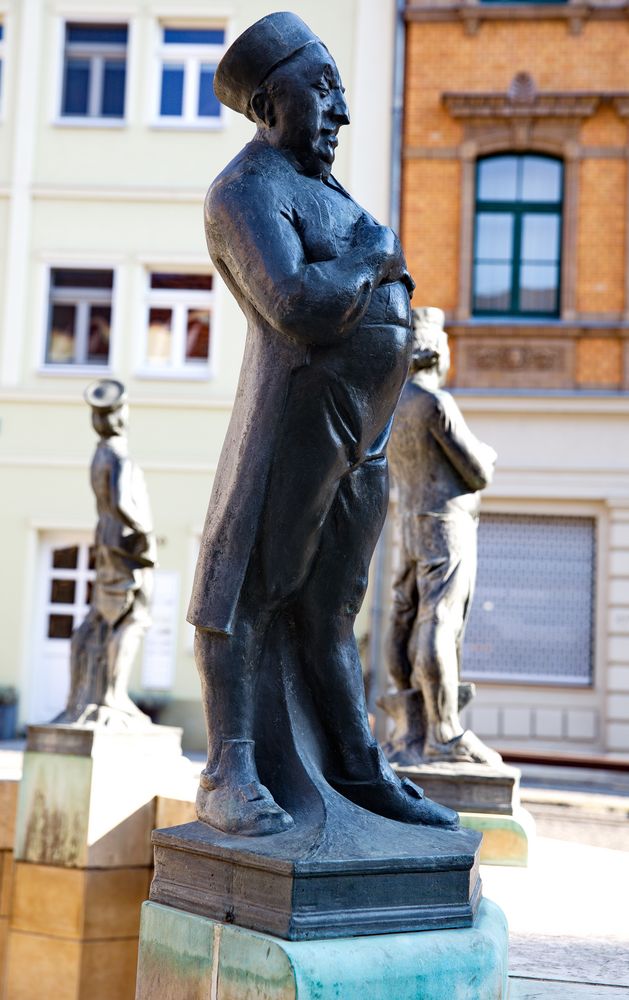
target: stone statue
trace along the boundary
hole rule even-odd
[[[96,499],[98,518],[94,542],[95,570],[90,611],[71,639],[71,688],[66,708],[53,722],[58,723],[95,724],[127,728],[152,724],[127,695],[129,674],[142,637],[151,623],[149,608],[156,551],[151,512],[144,477],[138,466],[129,458],[127,437],[128,411],[124,386],[114,379],[102,379],[90,384],[85,391],[85,399],[92,409],[92,424],[100,438],[91,465],[91,483]]]
[[[409,298],[414,286],[397,236],[362,209],[331,174],[339,129],[350,120],[339,72],[327,48],[297,15],[283,12],[264,16],[235,41],[217,67],[214,85],[219,100],[254,123],[256,134],[212,183],[205,204],[206,237],[211,258],[247,319],[248,333],[234,409],[217,470],[201,544],[188,618],[195,627],[195,653],[207,722],[208,756],[197,798],[197,817],[222,832],[252,836],[281,833],[304,821],[322,800],[337,806],[341,797],[380,815],[408,823],[457,828],[457,814],[430,801],[414,784],[396,777],[370,732],[353,626],[365,592],[369,562],[384,520],[388,496],[386,448],[394,410],[407,375],[412,339]]]
[[[460,683],[463,638],[474,592],[477,558],[477,528],[481,491],[491,482],[496,456],[494,449],[478,440],[469,429],[452,395],[442,388],[450,365],[447,336],[443,329],[444,313],[437,308],[415,309],[415,332],[409,380],[404,388],[394,422],[389,451],[392,474],[398,493],[400,560],[393,586],[393,603],[388,643],[389,673],[399,692],[409,692],[410,696],[388,696],[381,700],[382,707],[396,718],[397,729],[387,749],[390,758],[401,765],[430,761],[463,761],[499,765],[502,758],[461,725],[458,712],[474,695],[473,685]]]

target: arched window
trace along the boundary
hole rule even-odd
[[[535,317],[559,316],[560,261],[563,181],[563,165],[560,160],[546,156],[529,154],[507,154],[482,158],[477,162],[473,279],[473,310],[475,315],[505,315]]]

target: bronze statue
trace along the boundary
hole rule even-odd
[[[67,707],[53,722],[130,727],[151,724],[149,720],[128,697],[127,688],[131,668],[141,640],[151,623],[149,608],[156,551],[151,512],[144,477],[138,466],[129,458],[127,437],[128,411],[124,386],[114,379],[102,379],[89,384],[84,396],[92,410],[92,424],[99,437],[90,472],[91,483],[96,499],[98,518],[94,542],[95,572],[89,612],[71,639],[71,684]]]
[[[437,308],[417,309],[410,377],[402,394],[394,423],[389,449],[392,474],[398,493],[400,560],[393,587],[393,603],[388,645],[390,675],[399,692],[416,691],[416,697],[384,697],[381,707],[397,716],[398,729],[387,749],[390,759],[402,764],[441,760],[499,764],[502,758],[461,725],[458,711],[473,695],[473,685],[460,683],[462,645],[475,585],[477,558],[477,528],[481,491],[491,482],[496,458],[495,450],[472,435],[453,396],[442,388],[450,365],[447,337],[443,329],[444,313]]]
[[[226,833],[254,835],[282,833],[315,807],[306,803],[342,796],[375,813],[405,822],[457,828],[457,814],[425,799],[420,788],[395,776],[369,729],[353,623],[364,596],[370,559],[384,520],[388,496],[386,448],[396,404],[406,378],[412,342],[409,298],[414,288],[397,236],[362,209],[331,174],[339,129],[350,120],[339,72],[327,48],[295,14],[277,12],[259,20],[235,41],[217,67],[214,85],[218,99],[256,124],[255,136],[212,183],[205,204],[206,237],[211,258],[247,318],[248,332],[238,391],[208,508],[188,618],[196,626],[195,657],[201,680],[208,735],[208,760],[196,799],[199,819]]]

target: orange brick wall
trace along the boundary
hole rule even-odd
[[[580,192],[577,258],[577,310],[585,312],[620,312],[624,309],[626,164],[621,160],[587,159],[582,161],[580,169]]]
[[[416,301],[453,311],[457,300],[459,257],[460,164],[457,159],[420,157],[422,149],[455,151],[464,136],[462,124],[452,119],[440,103],[443,91],[506,91],[516,72],[530,72],[539,90],[572,91],[626,91],[629,42],[626,22],[594,21],[585,23],[580,34],[571,34],[566,21],[482,21],[476,34],[468,35],[458,22],[408,22],[407,36],[404,143],[408,154],[403,166],[402,236],[409,264],[418,285]],[[629,307],[625,300],[625,227],[627,192],[626,161],[619,158],[584,158],[579,165],[579,217],[574,252],[576,259],[576,306],[579,313],[619,314]],[[612,147],[620,152],[627,146],[628,126],[611,107],[605,105],[581,126],[580,141],[584,146]]]
[[[622,343],[619,339],[611,338],[594,337],[586,339],[582,339],[577,342],[576,369],[576,385],[615,389],[620,387],[622,380]]]
[[[409,162],[404,172],[403,201],[405,208],[402,229],[402,240],[406,250],[409,269],[417,284],[414,301],[426,305],[438,304],[444,310],[455,309],[457,294],[457,271],[455,263],[458,258],[459,228],[460,168],[457,161],[423,160]]]

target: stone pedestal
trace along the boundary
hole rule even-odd
[[[152,870],[151,832],[154,826],[155,798],[165,775],[181,766],[180,730],[156,726],[132,733],[82,727],[50,725],[29,728],[16,820],[14,880],[11,903],[3,1000],[31,1000],[36,996],[67,1000],[125,1000],[134,996],[140,908],[148,893]]]
[[[480,863],[502,865],[527,866],[530,844],[535,835],[535,823],[533,818],[520,804],[519,790],[520,770],[506,765],[498,767],[469,763],[436,762],[405,766],[394,764],[394,768],[399,775],[408,778],[423,788],[428,796],[460,813],[462,826],[483,833],[480,855]]]
[[[495,904],[483,899],[473,926],[467,929],[443,930],[291,942],[150,902],[143,906],[136,1000],[191,1000],[210,996],[215,1000],[329,1000],[418,1000],[501,1000],[507,996],[508,931],[503,913]]]
[[[0,776],[0,998],[2,994],[2,986],[5,968],[9,928],[9,920],[12,892],[14,863],[13,851],[20,765],[9,767],[9,772]]]
[[[269,837],[239,837],[223,834],[200,822],[154,832],[155,870],[150,897],[153,901],[218,920],[296,940],[471,926],[480,900],[481,884],[478,872],[479,836],[471,831],[419,827],[387,820],[347,803],[348,825],[340,829],[325,819],[320,828],[297,825],[293,830]]]

